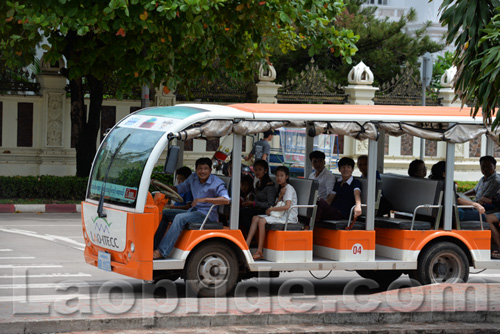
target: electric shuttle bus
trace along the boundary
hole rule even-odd
[[[473,119],[466,110],[449,107],[436,107],[285,104],[238,104],[227,106],[196,104],[186,104],[169,107],[153,107],[140,110],[119,121],[102,142],[94,160],[85,200],[82,204],[82,224],[85,246],[84,256],[87,263],[105,270],[146,281],[183,278],[201,296],[222,296],[231,292],[240,280],[266,273],[276,277],[283,271],[338,270],[355,270],[362,276],[386,285],[405,273],[422,284],[468,281],[469,268],[500,268],[500,260],[491,259],[491,234],[487,223],[479,215],[475,221],[458,221],[453,178],[455,144],[469,141],[485,133],[498,140],[498,136],[489,132],[480,117]],[[306,178],[289,178],[297,193],[299,224],[267,224],[263,259],[255,260],[238,225],[241,173],[233,173],[232,179],[221,176],[233,201],[229,205],[212,208],[228,214],[226,222],[188,224],[179,237],[169,258],[153,261],[153,237],[162,217],[164,197],[176,199],[179,195],[160,182],[154,181],[160,192],[150,192],[154,166],[163,165],[165,173],[172,173],[183,164],[183,142],[193,138],[216,138],[231,135],[233,139],[233,172],[241,169],[242,137],[282,127],[303,129],[307,132],[305,157],[313,150],[314,137],[323,134],[343,135],[368,142],[368,177],[361,180],[363,214],[356,220],[332,220],[325,217],[316,222],[317,182]],[[446,142],[446,173],[444,181],[421,179],[392,174],[381,174],[381,181],[376,178],[377,167],[383,163],[383,133],[393,136],[408,134],[425,139]],[[381,194],[392,204],[393,214],[381,218],[376,214]],[[306,158],[305,175],[311,173],[311,165]]]

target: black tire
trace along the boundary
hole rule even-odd
[[[409,276],[422,284],[445,283],[456,283],[467,282],[469,274],[469,263],[466,255],[462,249],[456,244],[449,242],[439,242],[424,250],[422,254],[419,257],[417,270],[411,272]]]
[[[357,270],[356,272],[363,278],[371,279],[377,282],[381,289],[387,289],[391,283],[397,279],[402,275],[402,271],[396,270]]]
[[[195,249],[188,259],[185,267],[184,276],[188,289],[201,297],[222,297],[227,295],[232,292],[235,287],[239,277],[239,268],[237,258],[232,249],[227,245],[221,242],[212,242],[202,245]]]

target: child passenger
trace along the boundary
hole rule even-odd
[[[254,216],[252,222],[246,242],[249,246],[258,229],[258,246],[257,250],[253,255],[253,260],[259,260],[263,258],[263,248],[266,234],[265,223],[286,223],[287,219],[287,210],[291,207],[297,205],[297,195],[295,190],[289,183],[289,169],[284,166],[279,166],[276,170],[275,174],[278,185],[278,197],[276,203],[284,202],[284,205],[280,206],[274,206],[267,209],[265,215]],[[296,207],[290,210],[288,217],[288,223],[298,223],[298,212]],[[278,213],[272,215],[272,212]]]

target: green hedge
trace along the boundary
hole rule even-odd
[[[465,192],[474,188],[478,182],[476,181],[456,181],[457,185],[458,185],[457,190],[457,192]]]
[[[45,175],[43,176],[14,176],[12,177],[0,176],[0,199],[45,199],[67,201],[79,201],[85,199],[88,178],[82,178],[71,176],[51,176]],[[172,185],[173,175],[159,174],[162,170],[162,166],[155,168],[152,177],[166,184]]]

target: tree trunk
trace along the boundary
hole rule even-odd
[[[82,157],[81,158],[82,151],[85,146],[84,141],[81,134],[84,133],[84,126],[86,123],[86,111],[84,101],[84,91],[82,77],[76,79],[70,80],[71,100],[71,114],[72,142],[74,142],[76,151],[76,175],[80,177],[89,176],[83,171],[85,170]]]

